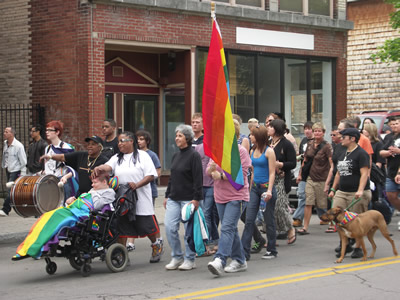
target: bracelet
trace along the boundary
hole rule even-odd
[[[223,180],[223,174],[224,173],[220,172],[221,180]]]
[[[332,192],[336,193],[336,190],[334,188],[330,188],[330,191],[334,191]]]

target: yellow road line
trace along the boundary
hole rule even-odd
[[[269,287],[284,284],[302,281],[310,279],[334,275],[349,272],[393,264],[400,263],[399,257],[389,257],[369,261],[343,265],[338,265],[333,267],[286,275],[277,277],[242,283],[238,284],[204,290],[195,292],[172,296],[160,299],[160,300],[173,299],[182,299],[186,298],[191,299],[204,299],[236,293]]]

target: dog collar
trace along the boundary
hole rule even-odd
[[[338,225],[343,226],[355,219],[358,215],[358,214],[353,212],[345,211],[345,214],[343,219],[340,223],[340,224]]]

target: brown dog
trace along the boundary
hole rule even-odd
[[[391,243],[394,255],[397,256],[398,254],[393,240],[390,238],[386,223],[382,214],[374,209],[360,214],[350,221],[348,221],[349,217],[344,209],[336,207],[329,210],[323,215],[321,216],[321,220],[326,221],[333,221],[336,223],[341,241],[341,256],[335,263],[341,263],[344,259],[346,247],[348,243],[348,238],[353,238],[361,245],[364,256],[361,260],[366,262],[367,258],[367,252],[365,246],[363,237],[367,236],[372,246],[372,252],[369,258],[373,258],[376,251],[376,245],[373,238],[375,233],[378,228],[386,239]]]

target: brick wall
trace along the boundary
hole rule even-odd
[[[61,120],[65,125],[64,135],[62,139],[79,147],[83,142],[84,137],[89,135],[90,129],[88,125],[93,121],[89,112],[93,112],[92,88],[96,84],[89,81],[90,61],[89,53],[90,47],[89,27],[90,11],[87,6],[79,7],[79,1],[49,0],[31,0],[32,54],[31,58],[32,70],[32,102],[41,104],[46,107],[46,121],[54,119]],[[93,69],[94,72],[105,72],[102,70]],[[101,44],[99,50],[101,55]],[[102,105],[104,100],[103,96]]]
[[[381,63],[374,64],[369,58],[370,54],[376,51],[377,47],[383,44],[385,40],[400,36],[398,32],[392,29],[389,23],[389,15],[393,10],[393,6],[385,3],[383,0],[368,0],[348,4],[348,19],[354,21],[354,30],[349,31],[348,50],[348,73],[347,77],[348,83],[348,114],[356,114],[366,110],[375,110],[398,109],[400,106],[400,77],[397,71],[399,64],[394,64],[389,65]]]
[[[0,104],[29,104],[31,93],[30,83],[31,83],[29,55],[30,51],[29,46],[30,37],[29,14],[29,0],[2,0],[0,3],[0,35],[1,39],[0,46]]]

